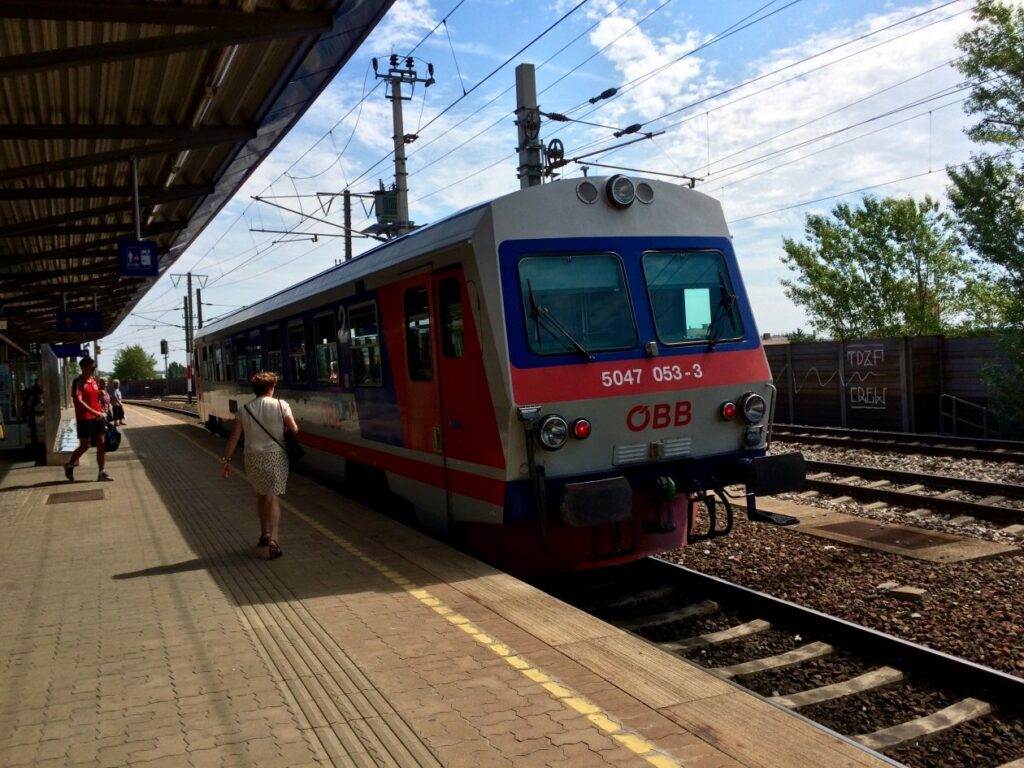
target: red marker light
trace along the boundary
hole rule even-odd
[[[578,439],[582,440],[587,438],[590,436],[592,429],[591,423],[586,418],[581,418],[574,421],[572,425],[573,434]]]
[[[726,402],[721,405],[720,412],[722,417],[727,420],[733,420],[737,414],[737,407],[735,403],[731,402]]]

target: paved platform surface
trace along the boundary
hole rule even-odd
[[[0,625],[0,766],[378,766],[864,766],[882,761],[702,670],[294,474],[281,523],[285,557],[269,563],[255,546],[258,530],[251,491],[239,474],[226,483],[218,478],[223,441],[170,415],[133,408],[120,451],[107,457],[114,483],[66,482],[60,468],[5,465],[0,483],[0,590],[5,615]],[[95,477],[91,453],[80,469],[82,479]]]
[[[991,558],[1006,555],[1019,555],[1022,551],[1015,545],[874,520],[819,507],[778,499],[758,499],[758,508],[767,512],[789,515],[799,518],[800,522],[796,525],[785,529],[844,543],[931,562],[958,562]]]

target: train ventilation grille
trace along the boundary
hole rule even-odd
[[[690,455],[691,451],[691,438],[687,437],[685,438],[668,439],[651,445],[651,458],[659,458],[670,459]]]
[[[631,444],[618,445],[614,447],[613,458],[614,465],[618,465],[641,462],[646,460],[648,455],[648,443],[635,443]]]

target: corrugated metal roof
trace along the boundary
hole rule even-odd
[[[156,280],[118,276],[117,239],[133,236],[131,156],[138,158],[142,237],[161,244],[160,272],[166,271],[298,119],[384,15],[394,0],[83,0],[0,0],[0,315],[8,320],[8,334],[18,342],[87,340],[85,335],[57,333],[57,308],[101,310],[104,335],[116,327]]]

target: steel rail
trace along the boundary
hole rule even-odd
[[[835,496],[845,496],[868,501],[880,501],[888,504],[912,509],[923,508],[946,514],[967,515],[1000,523],[1009,524],[1024,523],[1024,510],[941,496],[931,496],[881,487],[859,486],[841,482],[816,479],[808,479],[805,484],[807,489]]]
[[[986,497],[998,496],[1015,499],[1024,499],[1024,485],[1020,485],[916,472],[898,470],[880,467],[812,460],[805,460],[806,469],[815,472],[826,472],[833,475],[850,477],[854,476],[866,479],[884,479],[892,482],[923,486],[930,489],[953,490],[960,490]]]
[[[1005,444],[992,448],[973,447],[934,442],[926,442],[916,439],[921,436],[903,434],[901,440],[877,438],[872,432],[860,433],[849,432],[840,436],[832,434],[816,434],[813,427],[802,431],[791,431],[776,425],[772,431],[772,438],[780,442],[814,444],[855,449],[865,449],[895,453],[920,454],[934,456],[946,456],[958,458],[967,458],[985,461],[1024,463],[1024,452],[1008,448]]]
[[[1024,454],[1024,442],[986,438],[976,438],[959,436],[876,430],[861,430],[837,427],[827,427],[781,423],[775,423],[773,428],[787,432],[808,432],[825,436],[873,439],[957,447],[972,447],[990,450],[1000,450]]]
[[[1017,703],[1024,700],[1024,679],[1016,676],[811,609],[657,558],[649,558],[643,565],[651,569],[647,584],[669,584],[682,588],[682,593],[718,601],[726,608],[742,609],[743,614],[754,615],[778,625],[796,629],[819,640],[833,642],[853,654],[886,665],[895,665],[906,671],[915,673],[924,679],[937,682],[942,687],[964,688],[975,694]]]

